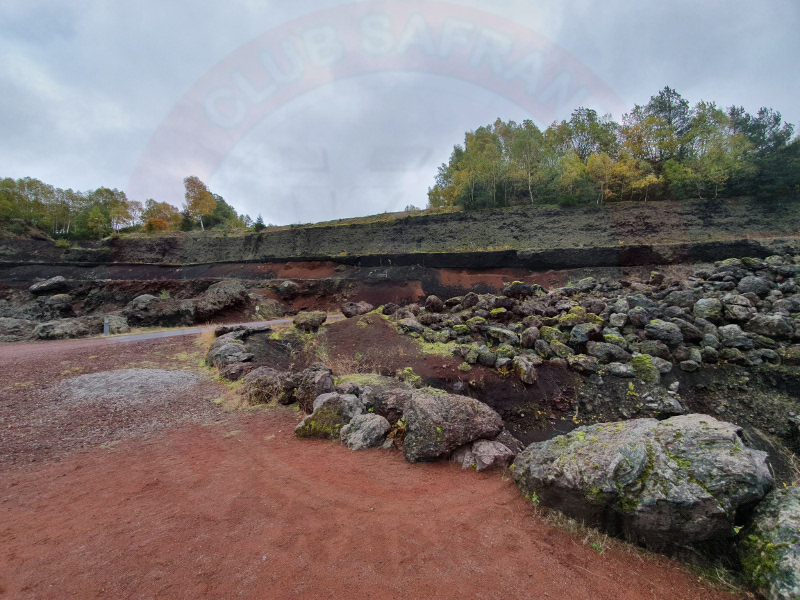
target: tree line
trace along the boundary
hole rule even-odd
[[[102,187],[88,191],[65,190],[29,177],[19,179],[5,178],[0,181],[0,224],[34,227],[57,238],[86,239],[103,237],[116,232],[157,231],[189,231],[197,229],[243,229],[253,227],[258,230],[264,227],[260,215],[255,222],[248,215],[240,214],[219,195],[210,192],[205,184],[194,175],[184,179],[185,194],[183,208],[179,210],[171,204],[150,199],[143,202],[128,199],[124,191]]]
[[[456,206],[471,209],[542,203],[572,204],[695,198],[708,199],[737,196],[784,197],[800,194],[800,138],[793,138],[793,125],[784,122],[780,113],[764,106],[753,116],[740,107],[720,108],[713,102],[700,101],[693,107],[676,91],[667,86],[642,106],[637,105],[617,123],[611,115],[599,116],[596,111],[582,107],[573,111],[569,120],[553,123],[542,132],[530,119],[519,123],[497,119],[494,123],[466,133],[464,143],[455,146],[448,163],[442,164],[428,193],[429,207]]]

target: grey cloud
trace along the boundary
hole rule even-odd
[[[62,187],[85,189],[106,185],[124,189],[154,132],[193,84],[238,48],[270,29],[341,2],[270,3],[250,0],[222,4],[205,1],[111,3],[94,0],[76,4],[36,0],[25,3],[6,3],[0,7],[0,121],[2,176],[35,176]],[[423,206],[438,165],[448,157],[454,143],[462,141],[464,131],[501,118],[538,118],[490,88],[442,75],[400,72],[337,80],[293,100],[244,134],[209,177],[209,185],[241,210],[278,223],[316,220],[401,209],[407,204]],[[471,6],[494,13],[545,35],[585,64],[630,106],[644,101],[666,84],[676,88],[690,101],[715,100],[721,105],[743,104],[750,112],[769,104],[794,123],[800,121],[798,74],[800,7],[793,0],[731,1],[636,3],[624,0],[469,1]],[[184,164],[166,165],[169,185],[152,190],[158,198],[180,205]]]

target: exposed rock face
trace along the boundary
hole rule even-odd
[[[233,280],[224,280],[209,287],[197,300],[195,307],[195,315],[197,322],[204,322],[217,315],[240,307],[247,303],[248,299],[248,295],[247,290],[241,282],[235,279]]]
[[[73,318],[71,319],[56,320],[38,324],[33,331],[33,336],[39,339],[46,340],[76,338],[90,335],[90,329],[82,319]]]
[[[322,394],[315,399],[313,405],[313,412],[309,415],[295,428],[295,432],[298,437],[313,438],[339,439],[343,427],[351,422],[354,417],[362,413],[363,405],[357,396],[349,395],[344,395],[333,392]]]
[[[386,434],[390,428],[389,422],[382,416],[375,414],[358,414],[350,422],[341,429],[340,438],[343,444],[352,450],[361,450],[381,445],[385,438]]]
[[[281,283],[278,289],[278,294],[283,298],[291,299],[298,295],[300,291],[300,286],[295,282],[288,280]]]
[[[458,447],[481,438],[492,438],[499,434],[503,426],[502,420],[498,414],[488,406],[474,399],[431,390],[414,394],[405,412],[407,431],[404,441],[403,450],[405,458],[410,462],[427,461],[446,456]]]
[[[742,539],[739,545],[739,552],[745,574],[754,586],[772,600],[795,600],[800,597],[800,487],[793,486],[773,491],[756,507],[752,524],[742,532]]]
[[[136,298],[122,311],[131,326],[162,326],[166,327],[181,326],[189,326],[195,324],[195,303],[190,300],[151,300],[144,295]]]
[[[739,436],[740,428],[704,415],[692,414],[664,420],[643,419],[581,427],[568,434],[546,442],[532,444],[516,458],[513,471],[515,480],[525,494],[536,493],[543,504],[616,534],[623,534],[629,541],[641,543],[655,550],[669,550],[697,542],[733,537],[737,510],[750,508],[772,488],[773,481],[766,464],[766,453],[746,448]]]
[[[293,320],[294,325],[299,329],[309,332],[316,331],[327,319],[327,313],[320,311],[313,311],[311,312],[301,312],[296,315]]]
[[[39,295],[56,293],[67,289],[67,280],[62,276],[56,276],[45,281],[34,284],[28,289],[32,294]]]
[[[37,325],[35,321],[24,319],[5,317],[0,317],[0,342],[9,342],[25,340],[32,337],[34,329]]]
[[[315,364],[296,375],[296,379],[297,387],[295,393],[295,397],[300,407],[304,412],[308,413],[312,412],[315,399],[322,394],[330,393],[335,391],[335,387],[333,377],[330,369],[320,364]]]

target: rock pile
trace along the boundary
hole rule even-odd
[[[703,365],[724,361],[745,366],[764,364],[800,364],[800,257],[776,256],[765,259],[733,259],[717,262],[713,268],[696,270],[695,275],[684,280],[667,280],[655,271],[647,281],[611,281],[589,277],[572,286],[551,290],[518,282],[508,285],[500,295],[477,295],[473,293],[443,301],[431,295],[422,306],[412,304],[391,312],[399,332],[433,343],[454,344],[453,353],[468,363],[503,370],[514,370],[526,385],[536,382],[535,367],[547,360],[586,374],[604,369],[623,377],[637,377],[653,382],[675,367],[691,372]]]

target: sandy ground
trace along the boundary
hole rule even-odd
[[[300,417],[292,408],[226,413],[210,401],[226,390],[199,367],[193,336],[114,345],[93,341],[0,346],[0,440],[4,452],[0,468],[0,598],[395,598],[710,599],[733,597],[711,587],[673,561],[628,550],[616,543],[599,552],[575,535],[546,524],[504,473],[477,474],[446,463],[410,465],[394,449],[353,452],[333,442],[298,440],[292,432]],[[174,387],[158,401],[120,402],[118,394],[98,402],[95,384],[108,375],[83,379],[81,386],[64,382],[89,373],[101,374],[113,369],[172,369],[201,374],[203,378],[164,377]],[[83,409],[80,419],[60,421],[60,429],[30,416],[56,409],[66,396]],[[136,394],[130,378],[117,374],[129,389]],[[65,385],[82,392],[65,395]]]

